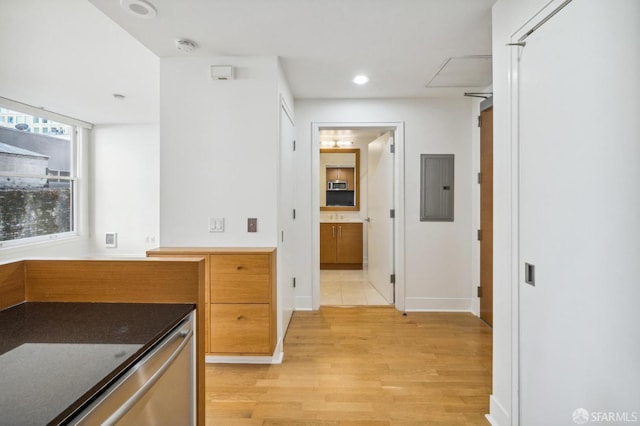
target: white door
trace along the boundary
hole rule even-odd
[[[394,303],[394,286],[389,279],[394,272],[393,258],[394,250],[394,220],[390,218],[390,211],[393,207],[393,201],[394,195],[393,190],[394,162],[390,147],[393,143],[393,136],[388,132],[368,144],[368,166],[367,205],[369,220],[367,231],[368,245],[368,272],[369,280],[387,302]]]
[[[590,422],[603,413],[614,413],[616,421],[633,420],[630,416],[640,408],[640,335],[638,330],[640,290],[640,128],[637,124],[640,116],[640,3],[636,0],[577,0],[570,3],[525,39],[526,47],[512,47],[517,80],[519,179],[519,304],[520,424],[524,426],[581,424]]]
[[[279,212],[280,232],[278,236],[277,267],[278,271],[278,297],[282,311],[282,333],[286,331],[294,309],[294,290],[293,282],[296,275],[294,257],[296,232],[295,228],[296,222],[294,217],[295,201],[296,197],[294,181],[295,155],[294,147],[295,131],[294,124],[286,109],[282,106],[280,116],[280,189]]]

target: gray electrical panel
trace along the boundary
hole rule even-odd
[[[420,221],[454,221],[454,154],[421,154],[420,161],[421,161],[420,168],[421,172],[420,179]]]

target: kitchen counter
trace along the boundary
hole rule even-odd
[[[156,343],[194,309],[194,304],[101,303],[26,302],[10,308],[0,311],[0,423],[13,425],[30,424],[61,424],[86,405],[102,390],[112,383],[147,352]]]

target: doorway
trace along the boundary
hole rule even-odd
[[[398,166],[397,147],[403,134],[401,123],[313,123],[312,128],[313,151],[312,156],[312,198],[316,206],[312,207],[314,228],[312,242],[313,256],[316,266],[312,283],[312,309],[318,309],[320,305],[394,305],[401,310],[399,293],[403,293],[404,288],[399,288],[402,272],[396,270],[401,254],[396,249],[401,233],[399,229],[403,224],[396,218],[391,218],[391,211],[395,209],[400,198],[397,188],[402,183],[397,177]],[[358,166],[360,172],[356,180],[359,186],[355,189],[360,200],[359,209],[330,209],[321,202],[328,199],[323,192],[328,191],[329,183],[325,181],[330,174],[321,169],[329,167],[347,169],[352,166],[322,157],[321,149],[325,152],[339,151],[338,142],[346,150],[358,150],[360,159]],[[332,258],[333,240],[338,248],[348,246],[340,238],[346,241],[347,237],[362,239],[359,243],[363,255],[361,270],[356,259],[351,258],[349,264],[335,267],[325,262]],[[341,182],[331,182],[331,186],[336,185],[341,186]],[[395,274],[397,285],[392,282]],[[395,156],[392,147],[396,148]]]

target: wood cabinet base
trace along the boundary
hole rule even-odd
[[[162,247],[147,252],[147,256],[200,256],[206,261],[206,317],[207,355],[260,356],[272,356],[276,347],[277,335],[276,257],[276,248],[172,247]]]

